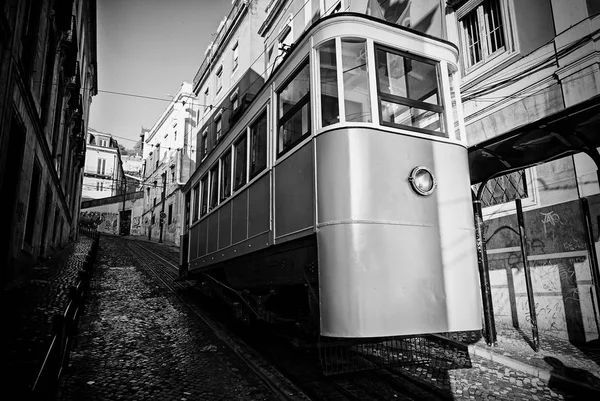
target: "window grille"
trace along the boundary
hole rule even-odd
[[[482,206],[486,207],[510,202],[516,199],[523,199],[528,197],[527,185],[525,171],[521,170],[516,172],[510,173],[487,181],[481,195]],[[475,191],[478,191],[481,184],[475,185]]]

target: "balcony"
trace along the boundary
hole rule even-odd
[[[66,77],[71,77],[76,73],[78,44],[77,41],[77,33],[75,16],[71,15],[70,29],[63,33],[63,37],[61,43],[61,51],[64,56],[63,65],[64,73]]]
[[[77,60],[75,70],[75,74],[67,79],[67,86],[66,86],[68,98],[68,105],[69,109],[74,110],[77,108],[77,104],[79,100],[79,96],[81,87],[81,84],[79,62]]]

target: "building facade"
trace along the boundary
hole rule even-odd
[[[533,0],[524,2],[513,0],[450,1],[446,17],[448,38],[459,46],[462,55],[461,88],[467,139],[472,151],[471,174],[476,184],[474,191],[482,202],[493,309],[496,322],[519,327],[529,334],[535,325],[538,330],[582,344],[597,339],[599,331],[598,267],[597,262],[599,201],[597,141],[585,132],[597,129],[592,117],[598,114],[600,79],[600,51],[600,2],[592,0]]]
[[[149,238],[172,243],[178,245],[181,227],[180,209],[181,197],[181,188],[189,178],[190,170],[194,168],[195,164],[193,160],[195,149],[191,141],[191,136],[197,120],[198,108],[196,98],[192,90],[192,84],[184,82],[166,109],[151,129],[142,131],[143,155],[144,165],[143,170],[142,189],[144,193],[144,206],[142,218],[145,229],[145,233]]]
[[[91,128],[88,128],[86,144],[86,149],[84,173],[82,193],[82,200],[96,199],[109,197],[121,194],[127,191],[124,168],[119,147],[117,142],[110,134],[102,133]]]
[[[2,207],[8,218],[1,226],[3,242],[0,246],[0,261],[1,287],[5,287],[27,271],[42,257],[48,257],[56,250],[77,238],[85,149],[85,135],[91,99],[97,92],[96,35],[96,2],[92,0],[54,0],[26,1],[8,0],[3,2],[0,11],[0,165],[0,185]]]

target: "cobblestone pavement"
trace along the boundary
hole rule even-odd
[[[66,375],[61,382],[59,400],[268,400],[276,398],[231,350],[221,343],[211,330],[173,296],[165,292],[137,265],[137,261],[117,237],[103,236],[101,240],[86,313],[80,325],[80,333],[71,358],[71,363]]]
[[[0,347],[0,358],[2,370],[2,396],[4,400],[17,399],[27,399],[47,351],[52,337],[52,320],[54,316],[63,312],[68,302],[68,287],[76,284],[78,272],[82,267],[86,256],[91,249],[93,240],[82,235],[79,240],[69,245],[32,269],[29,275],[2,292],[1,308],[2,324]]]

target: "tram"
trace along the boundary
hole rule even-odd
[[[185,187],[187,229],[182,237],[181,278],[198,281],[206,291],[227,298],[241,317],[287,321],[330,338],[366,338],[481,329],[481,306],[466,143],[460,103],[457,48],[451,43],[360,14],[340,13],[319,20],[297,41],[229,131],[201,162]]]

